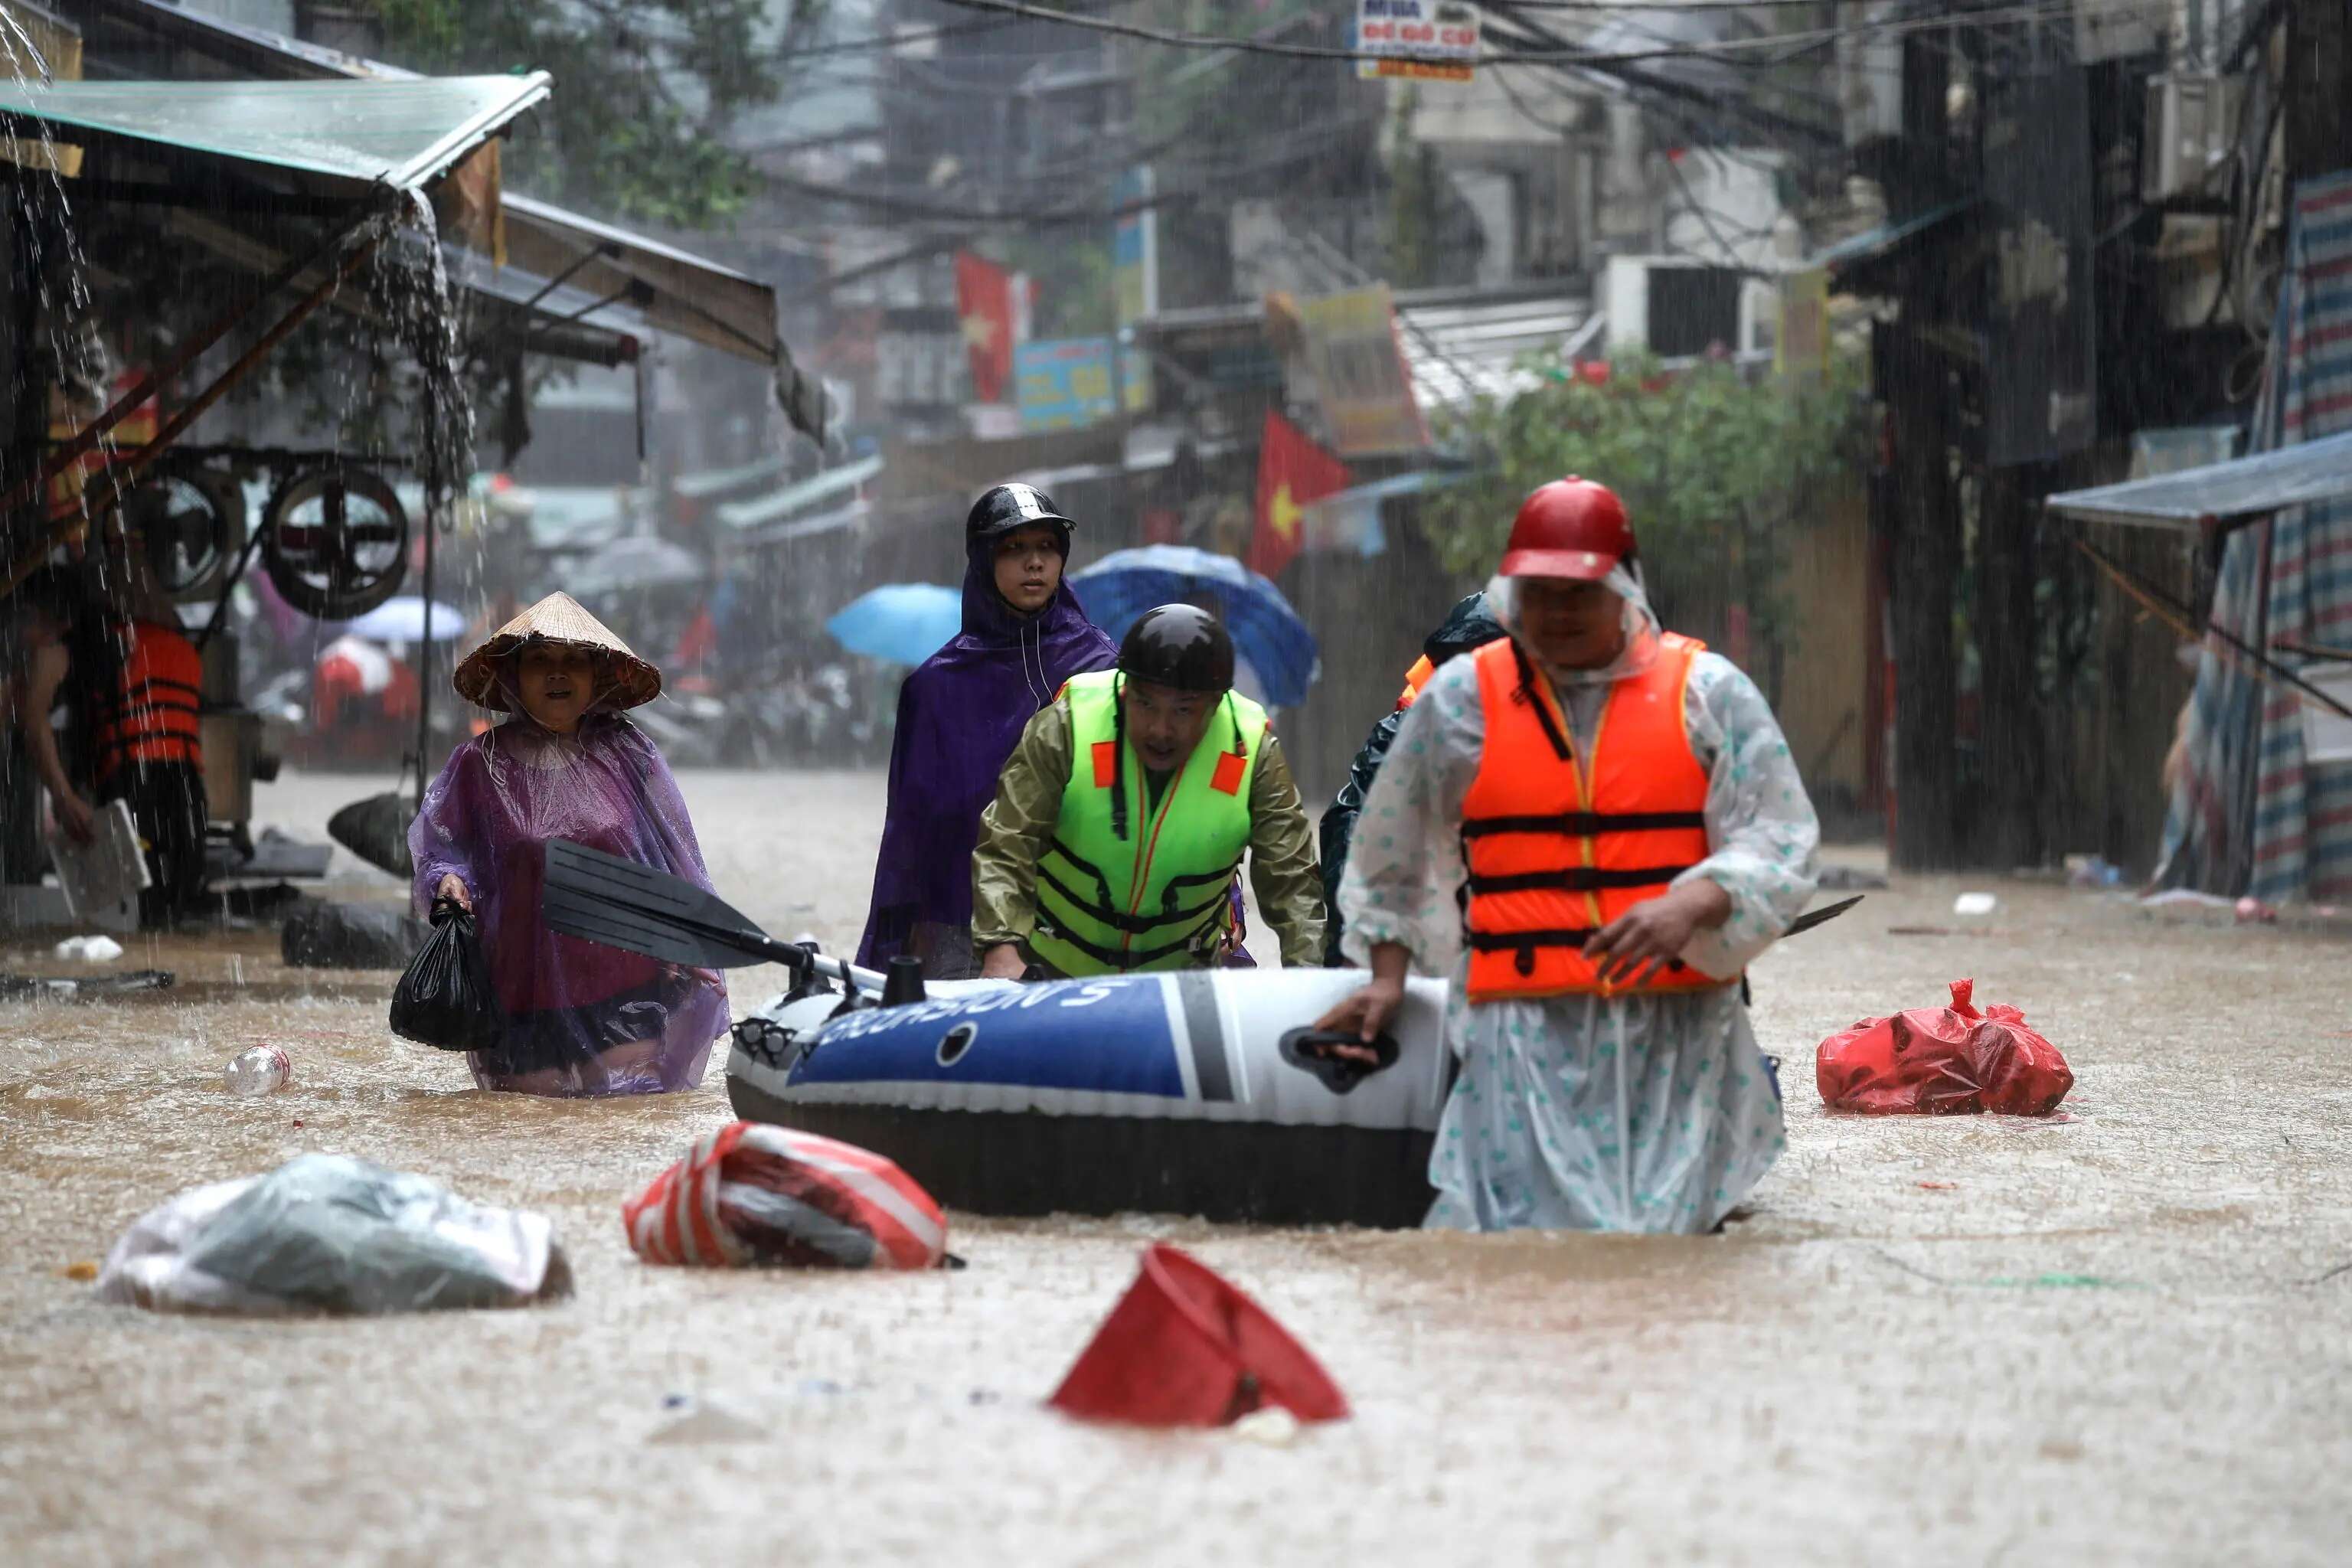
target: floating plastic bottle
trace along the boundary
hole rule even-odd
[[[257,1046],[242,1051],[230,1060],[225,1070],[225,1081],[229,1091],[241,1097],[255,1098],[268,1095],[285,1085],[290,1076],[290,1063],[286,1051],[276,1046]]]

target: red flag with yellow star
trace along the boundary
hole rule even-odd
[[[1012,400],[1013,349],[1018,340],[1015,277],[1003,268],[968,252],[959,252],[955,258],[958,314],[970,361],[975,400],[992,405]]]
[[[1269,411],[1262,436],[1257,489],[1256,523],[1246,563],[1252,569],[1270,578],[1278,575],[1303,546],[1303,512],[1306,506],[1348,488],[1351,479],[1347,467],[1276,411]]]

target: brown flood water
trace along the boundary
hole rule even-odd
[[[2001,910],[1969,936],[1890,936],[1889,926],[1952,927],[1953,881],[1917,880],[1770,954],[1756,974],[1759,1036],[1788,1062],[1790,1151],[1727,1236],[1694,1240],[1264,1231],[1152,1217],[1009,1223],[953,1216],[968,1271],[912,1278],[708,1273],[640,1267],[625,1245],[617,1205],[725,1116],[722,1049],[699,1092],[667,1099],[565,1104],[474,1093],[457,1060],[392,1040],[383,1024],[391,975],[286,972],[272,931],[131,945],[116,968],[173,968],[179,990],[106,1004],[0,1004],[0,1555],[9,1563],[660,1563],[722,1561],[1066,1563],[2337,1563],[2352,1487],[2352,1025],[2346,947],[2289,931],[2163,924],[2101,896],[2000,883]],[[264,1169],[304,1150],[345,1151],[434,1175],[475,1198],[548,1212],[574,1264],[577,1296],[542,1310],[293,1323],[173,1319],[104,1306],[66,1273],[173,1190]],[[1155,1237],[1174,1238],[1258,1295],[1322,1358],[1356,1405],[1355,1419],[1270,1448],[1223,1433],[1152,1436],[1079,1428],[1038,1407]],[[1809,1068],[1814,1042],[1864,1014],[1929,1003],[1966,974],[1983,1001],[2011,1001],[2067,1052],[2079,1078],[2069,1122],[1865,1121],[1822,1114]],[[879,775],[698,774],[683,778],[720,890],[780,934],[855,941],[879,822]],[[368,782],[300,777],[263,792],[263,816],[310,836]],[[288,1048],[293,1085],[259,1102],[226,1094],[222,1064],[259,1040]],[[755,1436],[680,1442],[673,1394],[731,1414]],[[73,968],[19,944],[0,968],[59,974]],[[336,893],[393,896],[389,879],[341,871]],[[739,1003],[772,991],[773,973],[738,973]]]

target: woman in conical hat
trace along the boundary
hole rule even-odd
[[[622,713],[659,695],[661,674],[569,596],[558,592],[519,615],[458,664],[453,685],[466,700],[514,717],[458,746],[432,785],[410,833],[416,911],[425,913],[438,896],[451,898],[473,910],[508,1029],[498,1049],[468,1056],[481,1088],[560,1095],[671,1091],[698,1085],[712,1042],[730,1025],[724,984],[716,973],[673,965],[550,931],[539,915],[546,842],[564,837],[710,886],[692,826],[674,778],[652,741]]]

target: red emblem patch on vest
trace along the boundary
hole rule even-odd
[[[1095,742],[1091,747],[1092,763],[1095,786],[1098,788],[1110,788],[1114,781],[1118,757],[1118,742],[1114,741]]]
[[[1222,752],[1219,756],[1212,781],[1212,786],[1215,791],[1237,796],[1246,765],[1246,756],[1234,752]]]

